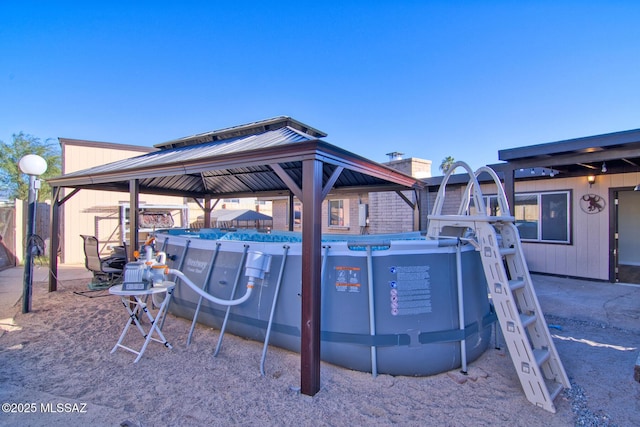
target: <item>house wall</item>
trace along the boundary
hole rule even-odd
[[[371,234],[394,233],[414,231],[413,209],[398,195],[394,192],[375,192],[369,193],[329,195],[322,203],[322,233],[341,234],[361,234],[366,233]],[[340,198],[348,207],[348,217],[345,221],[345,226],[329,226],[329,200],[335,200]],[[288,200],[284,199],[273,200],[272,208],[273,212],[273,229],[278,230],[288,230],[287,213]],[[364,229],[359,225],[359,204],[368,204],[369,225]],[[415,203],[415,196],[412,191],[403,192],[406,197]],[[301,231],[300,223],[294,226],[294,231]],[[426,218],[426,214],[422,215]]]
[[[523,242],[523,248],[530,271],[552,274],[601,280],[609,280],[609,229],[611,221],[609,207],[613,201],[609,199],[609,188],[634,187],[640,180],[640,173],[629,173],[625,174],[598,174],[595,183],[590,187],[585,177],[569,178],[556,177],[547,179],[516,182],[515,193],[554,191],[554,190],[571,190],[571,244],[562,244]],[[599,195],[605,201],[606,207],[598,213],[588,214],[580,206],[580,199],[587,194]],[[495,194],[495,187],[483,185],[483,194]]]
[[[61,262],[68,264],[84,264],[84,255],[81,234],[96,235],[96,217],[108,215],[85,212],[88,208],[99,206],[115,206],[121,201],[129,202],[129,193],[124,193],[89,190],[81,190],[61,206]],[[63,165],[62,172],[64,174],[140,155],[153,150],[149,147],[138,147],[116,144],[61,139]],[[99,240],[104,241],[115,231],[118,224],[118,214],[115,210],[112,219],[99,220]],[[182,204],[184,200],[180,197],[172,197],[141,194],[139,200],[147,203],[170,204]],[[72,190],[64,189],[63,195],[69,194]],[[117,241],[118,237],[117,231],[112,237]]]
[[[322,233],[343,234],[361,234],[365,233],[374,234],[414,231],[414,210],[395,192],[349,193],[329,194],[322,204]],[[431,177],[431,161],[417,158],[408,158],[390,161],[385,165],[404,173],[419,178]],[[273,201],[272,209],[274,230],[288,230],[287,214],[288,199],[278,199]],[[329,200],[343,200],[349,213],[344,226],[329,226]],[[365,229],[359,222],[359,207],[362,203],[368,205],[368,212],[369,224]],[[425,194],[420,197],[423,229],[426,229],[426,216],[428,211],[429,201]],[[403,191],[404,196],[416,204],[416,194],[412,191]],[[296,224],[293,230],[300,231],[300,225]]]
[[[413,210],[399,195],[394,192],[376,192],[369,195],[369,214],[370,218],[369,231],[372,234],[405,232],[414,231],[414,214]],[[402,193],[415,204],[415,194],[409,190]]]
[[[370,220],[368,232],[372,234],[405,232],[415,231],[414,210],[395,192],[376,192],[369,194],[369,214]],[[394,160],[383,164],[418,179],[431,177],[431,171],[432,161],[413,157],[405,159]],[[429,209],[429,198],[426,192],[419,196],[420,210],[415,215],[421,215],[421,229],[426,230],[426,220]],[[417,195],[412,191],[403,191],[404,196],[415,204]]]
[[[524,182],[517,182],[516,187],[516,193],[535,191],[572,190],[571,199],[571,244],[529,243],[523,243],[523,247],[530,271],[607,280],[608,276],[608,223],[609,217],[607,208],[598,214],[588,214],[582,211],[579,205],[579,199],[585,194],[596,194],[607,199],[607,190],[602,183],[596,183],[591,189],[585,178],[564,178],[556,177],[552,179]]]
[[[287,219],[287,212],[288,200],[284,199],[272,200],[272,206],[273,228],[275,230],[288,230]],[[294,228],[297,231],[302,231],[298,226],[298,229]]]
[[[365,230],[362,230],[359,224],[359,204],[368,204],[370,196],[365,193],[354,193],[350,194],[329,195],[323,202],[321,207],[322,223],[322,233],[341,234],[360,234]],[[272,202],[271,206],[273,215],[273,229],[278,230],[288,230],[288,199],[277,199]],[[344,226],[329,226],[329,200],[343,200],[345,210],[347,213]],[[295,223],[293,230],[302,232],[301,223]],[[298,203],[297,198],[293,203]],[[369,213],[371,216],[371,209]]]

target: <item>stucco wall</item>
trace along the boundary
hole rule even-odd
[[[96,223],[98,227],[99,240],[104,241],[111,237],[117,240],[118,234],[112,235],[118,225],[118,211],[114,211],[113,219],[103,219],[96,222],[96,216],[108,216],[106,213],[99,214],[86,212],[88,208],[99,206],[115,206],[121,201],[129,202],[129,194],[125,193],[87,190],[81,190],[62,205],[61,214],[61,262],[68,264],[84,264],[84,253],[80,234],[96,235]],[[63,164],[63,174],[85,169],[123,159],[137,156],[151,150],[148,146],[137,148],[116,144],[106,144],[78,141],[61,140]],[[183,198],[140,194],[140,201],[150,203],[175,204],[183,204]],[[71,190],[64,190],[64,195],[70,194]],[[179,222],[179,217],[174,219]]]

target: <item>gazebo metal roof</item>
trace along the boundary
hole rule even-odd
[[[416,179],[317,139],[314,135],[325,135],[316,130],[311,136],[291,126],[288,117],[277,122],[271,121],[269,129],[258,134],[248,134],[191,145],[189,139],[181,139],[179,144],[174,143],[160,144],[161,147],[172,147],[115,162],[70,173],[49,180],[50,186],[128,192],[130,180],[137,179],[140,193],[175,195],[187,197],[201,198],[207,195],[213,197],[244,197],[288,194],[292,182],[299,188],[302,181],[301,165],[304,159],[321,159],[323,163],[323,185],[328,182],[338,166],[343,168],[331,186],[334,191],[367,187],[367,191],[397,190],[411,188],[421,184]],[[202,140],[202,135],[195,135],[194,140]],[[257,131],[264,127],[261,121],[259,126]],[[214,132],[207,134],[210,139]]]

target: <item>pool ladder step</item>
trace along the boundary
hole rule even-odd
[[[514,222],[496,222],[476,223],[476,234],[485,273],[508,350],[517,372],[524,392],[528,400],[537,406],[555,413],[554,400],[564,388],[570,388],[570,384],[538,302],[524,256],[518,231]]]
[[[464,162],[457,162],[449,168],[440,186],[429,221],[427,236],[434,239],[448,239],[455,238],[472,244],[480,255],[488,286],[508,351],[527,399],[535,405],[555,413],[554,399],[566,388],[570,388],[570,384],[538,302],[524,255],[521,241],[514,217],[510,215],[505,193],[499,178],[491,168],[483,167],[474,172]],[[462,165],[467,171],[470,178],[456,214],[448,215],[442,214],[446,192],[445,187],[453,171]],[[490,212],[487,208],[477,178],[482,173],[489,173],[498,188],[497,206]],[[470,200],[474,203],[474,215],[470,214]]]

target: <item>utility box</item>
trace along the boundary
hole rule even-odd
[[[368,213],[368,204],[360,204],[358,205],[359,209],[358,223],[360,227],[364,227],[368,225],[367,223]]]

